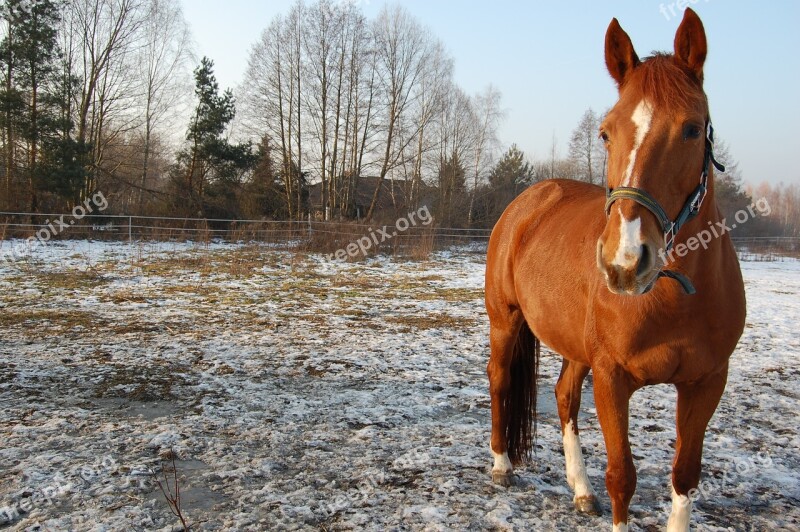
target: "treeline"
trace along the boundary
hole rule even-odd
[[[453,81],[454,62],[442,42],[400,6],[387,6],[373,19],[367,19],[355,3],[320,0],[310,4],[300,1],[269,24],[250,51],[247,73],[236,93],[218,87],[212,59],[192,56],[190,32],[177,0],[2,0],[0,35],[0,210],[8,212],[63,212],[101,190],[114,213],[243,219],[391,219],[426,205],[440,226],[490,228],[510,201],[530,184],[551,177],[568,177],[602,185],[605,179],[604,150],[596,138],[600,115],[588,109],[569,138],[567,157],[561,157],[556,139],[545,156],[529,160],[514,144],[503,153],[496,136],[503,117],[500,92],[491,87],[469,96]],[[736,171],[721,185],[732,209],[747,197]],[[788,232],[786,224],[768,230]]]
[[[179,121],[188,86],[185,72],[191,58],[189,29],[176,2],[161,0],[4,0],[0,6],[0,70],[2,74],[0,93],[0,140],[2,156],[0,209],[37,212],[66,209],[101,190],[114,201],[115,211],[145,212],[164,199],[165,181],[173,158],[170,131]]]

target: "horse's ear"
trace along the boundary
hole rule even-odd
[[[616,82],[621,87],[626,77],[640,62],[629,36],[621,27],[615,17],[611,22],[607,30],[605,41],[605,54],[606,64],[609,72]]]
[[[698,15],[690,8],[686,8],[683,19],[676,33],[674,46],[675,52],[675,57],[686,66],[694,73],[698,80],[702,81],[703,77],[703,68],[707,53],[707,43],[705,31],[702,23]]]

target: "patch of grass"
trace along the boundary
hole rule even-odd
[[[136,264],[145,274],[160,275],[168,277],[173,275],[177,271],[184,271],[207,274],[210,272],[210,261],[208,256],[190,256],[182,255],[168,258],[160,258],[156,261]]]
[[[90,269],[85,271],[65,271],[41,272],[35,275],[36,283],[44,289],[82,291],[87,291],[104,285],[110,282],[110,278],[102,275],[98,271]]]
[[[10,364],[0,363],[0,384],[4,384],[13,381],[16,377],[17,373],[15,370],[16,366],[14,364]]]
[[[433,313],[426,315],[387,316],[385,321],[403,326],[408,330],[419,329],[417,330],[438,329],[465,329],[475,327],[479,322],[475,319],[451,316],[451,315],[439,313]]]
[[[12,327],[23,326],[27,328],[34,327],[55,327],[68,330],[80,327],[87,329],[93,329],[107,326],[107,321],[101,318],[96,313],[71,309],[58,310],[52,309],[12,309],[6,308],[0,315],[0,327]]]
[[[424,276],[417,278],[418,281],[423,283],[434,282],[439,282],[447,280],[444,276],[435,274]]]
[[[347,307],[349,308],[338,309],[332,312],[332,314],[344,317],[355,319],[368,319],[372,317],[368,312],[360,308],[355,308]]]
[[[331,282],[331,286],[337,288],[346,288],[364,290],[372,290],[386,288],[386,282],[378,279],[371,279],[363,274],[363,272],[355,271],[350,272],[343,272],[348,275],[339,275],[333,278]]]
[[[110,302],[116,304],[146,303],[150,300],[145,294],[137,293],[130,289],[123,289],[108,295],[101,296],[100,300],[104,302]]]
[[[121,398],[145,402],[158,401],[176,398],[172,392],[173,386],[185,384],[185,378],[169,366],[158,366],[134,367],[115,365],[111,373],[96,387],[94,395],[98,398]]]
[[[469,302],[478,299],[484,299],[484,291],[478,289],[456,288],[432,288],[425,291],[415,293],[413,296],[419,300],[441,300],[455,302]]]

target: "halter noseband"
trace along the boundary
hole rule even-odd
[[[672,221],[658,201],[653,196],[643,189],[632,187],[619,187],[613,190],[607,187],[607,200],[605,206],[606,216],[610,214],[611,207],[615,201],[622,199],[628,199],[638,203],[650,211],[655,216],[661,227],[665,242],[665,254],[672,250],[676,236],[681,227],[698,215],[707,193],[709,172],[711,164],[721,172],[725,172],[725,167],[716,160],[713,153],[713,128],[709,119],[706,124],[706,132],[704,160],[700,183],[688,197],[676,219]],[[678,281],[687,294],[693,294],[697,292],[688,278],[678,272],[660,270],[657,278],[665,277]]]

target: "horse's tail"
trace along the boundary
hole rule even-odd
[[[532,448],[536,438],[537,420],[537,383],[539,370],[540,350],[540,341],[531,331],[527,323],[524,320],[514,346],[510,371],[511,382],[506,405],[507,422],[506,427],[506,435],[509,459],[516,465],[528,461],[531,457]]]

